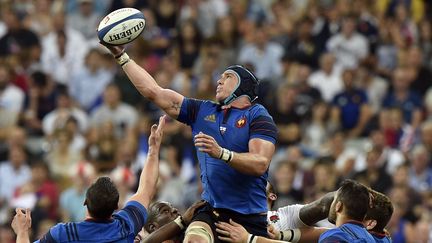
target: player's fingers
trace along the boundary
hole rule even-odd
[[[217,228],[216,231],[218,233],[224,236],[228,236],[231,234],[227,231],[223,230]]]
[[[166,119],[166,115],[164,115],[160,117],[159,120],[158,131],[163,131],[165,125]]]
[[[15,210],[17,215],[23,215],[24,213],[23,214],[24,209],[22,208],[16,208]]]
[[[218,237],[221,241],[230,242],[234,242],[231,238],[219,236]]]
[[[155,134],[156,131],[158,126],[156,125],[158,124],[153,124],[151,127],[151,133],[154,134]]]
[[[229,220],[231,225],[236,226],[241,226],[241,225],[237,223],[231,219]]]
[[[203,148],[199,148],[199,150],[200,152],[209,153],[211,152],[211,149]]]
[[[203,142],[208,144],[211,145],[215,144],[216,143],[212,140],[210,140],[206,138],[198,138],[194,140],[197,142]]]
[[[233,227],[229,224],[224,222],[218,222],[220,223],[215,223],[217,227],[218,228],[222,230],[224,230],[230,232],[232,228]]]

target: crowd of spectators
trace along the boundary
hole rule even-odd
[[[232,64],[242,64],[253,70],[261,81],[259,102],[268,108],[279,130],[277,150],[269,169],[269,178],[278,193],[277,207],[295,203],[307,203],[336,188],[343,178],[352,178],[390,196],[396,210],[387,228],[395,242],[432,242],[432,1],[424,0],[151,0],[0,0],[0,242],[13,242],[13,233],[10,228],[11,210],[19,205],[33,210],[33,236],[37,238],[58,221],[78,221],[85,217],[84,201],[86,188],[97,175],[108,174],[114,179],[119,189],[122,204],[135,188],[148,148],[149,127],[162,112],[149,101],[141,97],[107,51],[98,42],[96,30],[100,19],[109,12],[122,7],[140,8],[146,19],[146,26],[142,36],[127,46],[129,55],[155,77],[160,86],[173,89],[186,96],[214,100],[216,82],[225,68]],[[198,167],[190,131],[186,126],[172,120],[168,124],[163,148],[157,199],[168,201],[183,210],[200,197],[201,190]]]

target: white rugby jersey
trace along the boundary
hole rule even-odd
[[[295,204],[294,205],[290,205],[277,209],[277,211],[268,211],[267,218],[268,223],[274,226],[276,230],[283,230],[294,229],[309,226],[302,222],[299,216],[300,209],[306,205]],[[326,219],[318,222],[315,226],[322,227],[332,228],[336,227]]]

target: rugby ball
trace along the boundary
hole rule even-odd
[[[145,25],[145,21],[144,16],[142,12],[136,9],[132,8],[121,8],[110,13],[102,19],[99,25],[97,30],[99,39],[102,43],[106,44],[115,45],[122,45],[130,42],[137,38],[141,34],[144,29]]]

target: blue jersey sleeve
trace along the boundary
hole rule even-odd
[[[180,112],[178,117],[177,120],[188,125],[192,125],[196,120],[201,104],[205,101],[195,99],[187,98],[185,97],[181,106]]]
[[[336,235],[332,235],[330,236],[329,236],[323,239],[320,239],[319,243],[349,243],[349,241],[347,241],[347,240],[340,237]]]
[[[58,224],[53,227],[40,239],[34,242],[41,243],[55,243],[59,241],[55,240],[53,235],[57,235],[61,234],[60,230],[61,226],[61,224]]]
[[[265,109],[266,108],[263,107],[253,114],[253,117],[250,126],[250,139],[255,138],[259,138],[264,140],[269,141],[275,144],[277,139],[277,128],[272,118]]]
[[[147,219],[147,212],[144,206],[141,204],[135,201],[129,201],[123,209],[113,215],[115,217],[119,217],[127,221],[134,233],[135,235],[141,230],[145,223]]]

